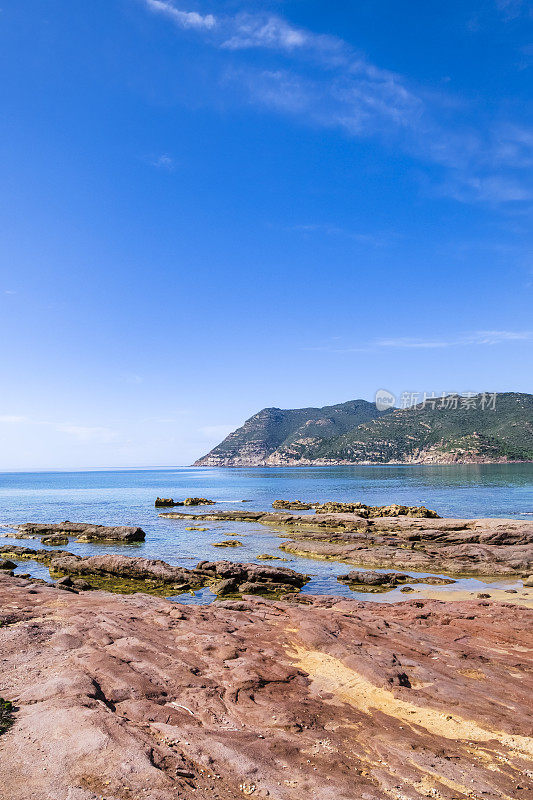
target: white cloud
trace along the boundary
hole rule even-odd
[[[533,339],[533,331],[503,331],[479,331],[469,336],[465,337],[465,344],[497,344],[510,341],[528,341]]]
[[[382,348],[411,349],[440,349],[454,347],[495,345],[514,342],[522,342],[533,341],[533,331],[480,330],[480,331],[468,332],[444,339],[437,338],[393,337],[379,339],[365,343],[357,347],[327,344],[303,349],[307,350],[344,354],[353,353],[370,353]]]
[[[244,14],[237,17],[234,24],[234,33],[221,46],[230,49],[246,49],[256,47],[261,47],[293,51],[297,48],[307,47],[313,43],[313,38],[308,32],[291,26],[281,18],[273,16],[265,17],[248,14]]]
[[[450,346],[451,342],[436,339],[432,340],[427,340],[405,337],[398,337],[378,340],[374,343],[376,347],[390,348],[405,348],[426,349],[441,348]]]
[[[0,415],[0,423],[9,424],[13,424],[20,423],[26,421],[26,417],[22,416],[12,415]]]
[[[210,29],[214,28],[216,24],[216,19],[212,14],[202,15],[196,12],[184,11],[177,8],[171,3],[164,0],[145,0],[148,7],[154,12],[163,14],[169,17],[182,28],[189,29]]]
[[[524,168],[533,164],[533,129],[511,123],[470,125],[450,119],[450,112],[460,107],[462,116],[466,105],[455,97],[414,88],[405,77],[371,64],[347,42],[337,37],[321,35],[292,25],[281,17],[272,14],[252,13],[218,16],[180,10],[168,0],[144,0],[147,7],[172,19],[182,28],[195,29],[205,36],[208,44],[227,52],[228,63],[221,70],[221,80],[238,98],[274,111],[296,117],[311,125],[338,129],[353,137],[379,137],[388,145],[420,160],[444,168],[443,176],[431,190],[462,202],[509,205],[513,207],[533,200],[533,191],[528,186]],[[245,51],[250,49],[276,51],[284,63],[260,67],[256,56],[252,64],[236,63],[228,51]],[[520,5],[518,0],[498,0],[503,8]]]
[[[149,163],[156,168],[166,170],[170,172],[174,170],[175,166],[175,160],[169,155],[165,153],[149,159]]]
[[[533,331],[501,331],[478,331],[462,334],[456,337],[451,337],[445,340],[435,339],[428,339],[428,340],[404,337],[385,339],[379,340],[374,343],[378,347],[413,348],[429,349],[438,348],[477,345],[494,345],[508,342],[521,341],[528,341],[533,339]]]

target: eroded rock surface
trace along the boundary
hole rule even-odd
[[[34,550],[27,547],[5,545],[0,547],[0,556],[8,556],[15,560],[33,560],[47,564],[52,578],[73,577],[85,577],[89,583],[89,588],[100,588],[121,593],[145,592],[165,596],[209,586],[217,594],[241,594],[245,592],[257,594],[280,594],[288,591],[293,592],[304,586],[309,580],[308,576],[287,568],[225,561],[201,561],[194,570],[171,565],[163,561],[113,554],[108,554],[83,557],[64,551]],[[219,585],[222,579],[231,580],[231,584]]]
[[[491,519],[458,519],[431,517],[413,517],[408,515],[364,517],[356,513],[337,513],[295,514],[279,512],[252,512],[229,511],[196,515],[174,512],[162,516],[181,519],[258,522],[290,531],[294,539],[279,546],[284,551],[303,556],[336,560],[362,567],[376,567],[415,571],[435,571],[457,575],[504,576],[529,576],[533,570],[533,522],[524,520]]]
[[[145,533],[140,527],[128,526],[108,526],[85,523],[75,523],[67,521],[58,524],[38,523],[24,523],[12,526],[16,533],[5,532],[4,536],[15,538],[42,538],[62,536],[75,537],[77,541],[112,541],[127,542],[144,541]]]
[[[367,591],[372,592],[387,591],[399,585],[409,583],[421,583],[433,585],[446,585],[455,583],[454,580],[438,576],[414,577],[404,573],[378,572],[370,570],[354,570],[346,574],[338,576],[337,580],[347,585],[352,589],[356,591]]]
[[[13,703],[13,724],[0,738],[0,787],[8,800],[178,800],[232,800],[245,796],[283,800],[418,800],[435,797],[444,800],[529,800],[533,795],[531,765],[533,724],[530,701],[533,689],[531,652],[532,610],[484,601],[451,604],[416,600],[390,607],[329,598],[307,599],[304,605],[249,599],[206,607],[182,606],[144,595],[117,596],[101,592],[74,594],[0,575],[0,683],[5,701]]]
[[[369,506],[359,502],[348,502],[328,501],[324,503],[315,502],[311,503],[304,503],[298,500],[294,501],[277,500],[272,503],[273,509],[294,510],[307,510],[314,509],[317,514],[342,513],[352,513],[365,518],[400,516],[406,516],[424,518],[440,518],[436,512],[423,506],[407,506],[396,504],[381,506]]]

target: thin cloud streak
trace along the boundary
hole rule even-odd
[[[337,37],[321,35],[293,25],[275,14],[255,13],[216,16],[181,10],[168,0],[144,0],[145,6],[153,12],[165,15],[184,29],[193,29],[203,36],[207,44],[227,53],[254,49],[274,51],[291,61],[269,69],[229,62],[221,71],[221,82],[227,88],[237,92],[240,103],[244,94],[250,103],[301,119],[308,124],[342,131],[350,137],[379,137],[390,146],[399,147],[410,156],[442,167],[445,171],[439,184],[430,190],[464,203],[503,204],[514,207],[533,200],[533,191],[526,181],[524,170],[533,164],[533,129],[509,123],[475,129],[467,126],[455,127],[446,120],[452,98],[415,90],[404,77],[371,64],[347,42]]]
[[[375,352],[380,349],[440,349],[454,347],[479,346],[489,346],[514,342],[527,342],[533,340],[533,331],[492,331],[486,330],[462,334],[456,338],[444,339],[426,339],[410,337],[384,338],[373,341],[358,347],[340,347],[328,345],[304,348],[306,350],[334,353],[366,353]]]
[[[201,29],[211,29],[217,24],[214,16],[210,14],[206,15],[202,15],[196,12],[189,12],[180,10],[171,3],[163,0],[145,0],[147,6],[153,12],[165,15],[170,18],[182,28]]]

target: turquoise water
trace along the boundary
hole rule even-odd
[[[248,500],[247,509],[268,510],[275,499],[359,501],[374,505],[396,502],[407,505],[425,505],[436,510],[441,516],[527,518],[533,514],[533,464],[501,465],[403,466],[371,466],[252,469],[219,469],[180,467],[169,469],[73,472],[0,473],[0,523],[80,521],[112,525],[139,525],[146,531],[146,542],[136,545],[110,546],[70,542],[68,550],[85,555],[111,551],[160,559],[191,568],[201,559],[244,561],[254,561],[257,555],[264,553],[283,555],[277,548],[281,541],[269,527],[245,523],[206,523],[207,532],[185,531],[190,522],[159,518],[153,503],[156,496],[179,498],[201,495],[220,502],[223,509],[243,509],[242,500]],[[288,556],[291,568],[313,576],[305,591],[311,593],[335,593],[367,600],[396,600],[409,597],[396,591],[377,596],[354,593],[336,581],[336,576],[350,570],[346,565]],[[213,543],[225,538],[228,532],[237,532],[244,546],[230,549],[214,548]],[[48,578],[48,571],[41,565],[25,562],[18,571]],[[179,597],[187,602],[208,602],[213,596],[205,590],[193,596]],[[458,582],[457,587],[478,590],[487,584],[474,580]],[[0,544],[10,544],[14,540],[0,536]],[[40,543],[28,541],[27,546],[41,547]]]

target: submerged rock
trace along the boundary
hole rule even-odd
[[[57,546],[68,545],[69,541],[69,537],[61,534],[53,534],[55,535],[45,536],[41,538],[41,544],[52,546]]]
[[[239,547],[243,546],[243,543],[237,540],[233,539],[231,540],[224,540],[220,542],[212,543],[212,546],[217,547]]]
[[[286,562],[290,560],[283,557],[264,553],[266,554],[261,554],[256,556],[256,560],[273,560]]]

